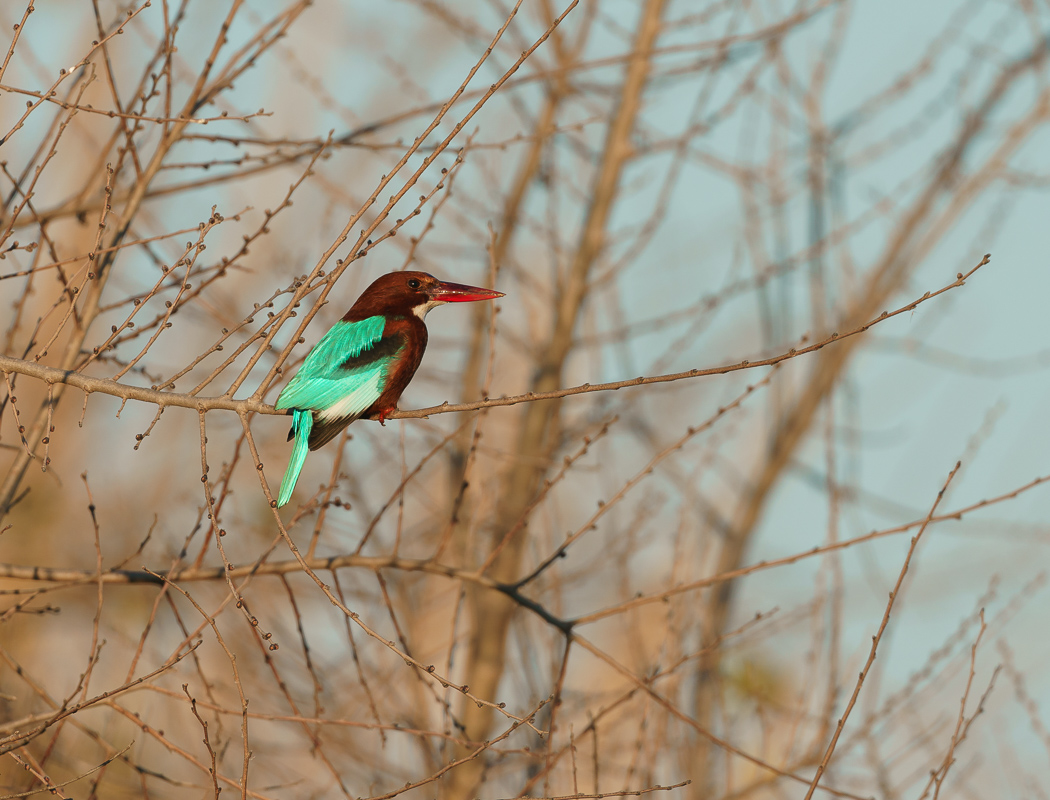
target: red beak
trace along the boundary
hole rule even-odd
[[[504,293],[489,289],[448,282],[441,282],[430,294],[432,299],[443,302],[467,302],[493,299],[504,296]]]

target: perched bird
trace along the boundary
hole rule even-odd
[[[446,303],[487,300],[504,296],[501,292],[438,280],[425,272],[407,271],[386,274],[372,283],[345,314],[308,353],[300,369],[279,395],[275,408],[294,410],[288,439],[296,442],[279,491],[278,507],[289,502],[308,451],[319,449],[358,417],[377,415],[381,424],[396,407],[397,401],[418,368],[429,338],[424,318],[433,307]]]

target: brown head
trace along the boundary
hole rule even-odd
[[[430,309],[438,305],[451,302],[467,302],[493,299],[503,296],[502,292],[466,285],[441,281],[427,273],[416,271],[391,272],[375,280],[361,295],[343,319],[347,321],[355,321],[378,315],[390,317],[415,315],[422,320]]]

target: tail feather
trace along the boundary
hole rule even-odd
[[[290,500],[309,450],[309,443],[310,433],[313,426],[313,415],[311,410],[294,410],[293,415],[292,430],[294,434],[295,442],[290,460],[280,486],[278,501],[278,507],[284,506]]]

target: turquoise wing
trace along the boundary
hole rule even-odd
[[[311,350],[299,371],[282,391],[276,403],[276,409],[307,409],[317,412],[318,416],[330,419],[359,415],[381,395],[390,359],[383,357],[368,359],[368,352],[381,340],[386,321],[381,315],[354,322],[340,322],[333,326]]]

